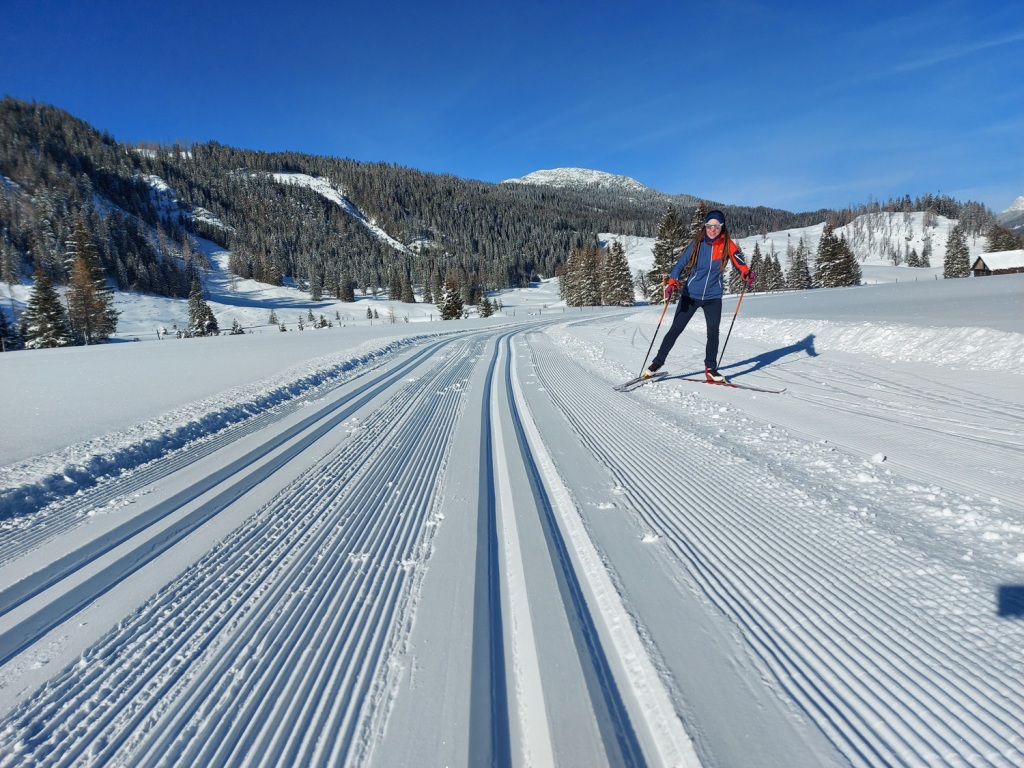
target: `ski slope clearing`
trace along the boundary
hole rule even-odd
[[[786,391],[768,394],[684,382],[700,371],[704,328],[696,317],[669,356],[666,379],[623,394],[612,388],[639,372],[661,308],[567,310],[529,295],[535,309],[498,318],[19,353],[0,379],[12,412],[35,409],[32,432],[0,472],[0,765],[468,765],[833,766],[1024,765],[1024,317],[1024,275],[748,297],[741,308],[721,370],[739,383]],[[67,402],[92,403],[91,439],[61,438]],[[140,383],[161,410],[152,415],[135,392]],[[190,364],[158,362],[185,348]],[[48,381],[48,399],[25,384]]]

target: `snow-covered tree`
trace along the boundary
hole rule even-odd
[[[990,252],[994,252],[1016,250],[1024,248],[1024,236],[1019,236],[1007,227],[1000,223],[995,222],[990,225],[986,238],[986,249]]]
[[[439,309],[442,320],[449,320],[461,318],[464,306],[462,300],[462,292],[457,284],[452,281],[448,281],[444,285],[441,301]]]
[[[823,287],[835,287],[859,285],[861,280],[861,269],[851,249],[844,238],[836,237],[832,224],[826,224],[819,246],[815,269],[815,283]]]
[[[758,243],[755,243],[754,249],[748,266],[755,274],[754,284],[747,289],[754,292],[766,290],[766,275],[762,255]]]
[[[787,276],[787,287],[793,290],[805,290],[811,288],[812,282],[809,265],[809,255],[808,248],[802,236],[798,245],[794,250],[790,258],[790,267]]]
[[[26,349],[54,348],[73,345],[73,341],[68,324],[67,317],[58,294],[50,277],[40,268],[33,276],[33,287],[27,302],[26,308],[22,316],[22,335]]]
[[[609,248],[602,266],[601,292],[602,300],[605,305],[620,306],[633,306],[635,302],[634,288],[624,247],[620,242],[614,241]]]
[[[189,317],[188,332],[194,336],[203,336],[216,335],[219,331],[218,323],[204,296],[200,281],[197,277],[193,279],[189,299]]]
[[[943,267],[943,277],[947,279],[968,277],[970,273],[970,254],[963,228],[958,222],[950,231],[946,243],[946,252]]]
[[[597,248],[583,247],[574,250],[565,264],[560,280],[560,296],[568,306],[580,307],[585,306],[599,306],[601,302],[601,278]]]

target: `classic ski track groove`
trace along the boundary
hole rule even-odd
[[[968,760],[981,753],[994,765],[1010,766],[1024,761],[1024,685],[1011,665],[989,657],[984,646],[976,650],[970,629],[999,620],[986,613],[965,618],[921,612],[919,621],[907,623],[892,588],[921,565],[895,542],[861,562],[854,541],[844,542],[842,537],[858,534],[837,529],[833,541],[822,541],[815,518],[833,505],[826,490],[812,495],[778,480],[718,439],[696,433],[681,435],[680,443],[659,446],[658,466],[651,466],[651,452],[625,448],[645,445],[644,424],[659,419],[640,397],[616,398],[608,405],[617,412],[593,420],[592,405],[607,384],[563,354],[546,337],[530,336],[537,374],[552,401],[561,409],[584,443],[620,483],[639,518],[662,537],[678,558],[687,564],[706,597],[741,628],[742,635],[784,689],[854,764],[863,765]],[[951,594],[946,577],[931,574],[935,595]],[[859,683],[861,677],[887,679],[886,685],[872,688]],[[729,506],[716,503],[725,494],[734,498]],[[970,709],[957,703],[970,699]]]

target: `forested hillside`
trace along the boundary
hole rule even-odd
[[[218,143],[125,144],[59,109],[5,97],[0,106],[0,279],[11,283],[40,270],[60,285],[69,279],[67,242],[80,221],[97,249],[103,268],[119,289],[187,297],[193,273],[203,267],[187,236],[209,238],[232,251],[232,268],[240,274],[277,285],[287,279],[318,294],[340,295],[354,287],[389,290],[404,283],[424,286],[427,300],[448,280],[467,287],[471,297],[481,290],[522,286],[538,275],[551,276],[575,249],[595,246],[600,231],[653,237],[669,202],[689,216],[694,198],[658,193],[631,195],[596,188],[564,189],[528,184],[494,184],[423,172],[401,166],[293,153],[269,153],[232,148]],[[763,207],[747,208],[708,202],[725,210],[735,236],[848,218],[853,212],[824,210],[798,214]],[[275,180],[271,174],[300,173],[328,180],[364,219],[308,188]],[[931,198],[925,203],[961,212],[962,205],[946,198]],[[397,247],[377,235],[367,221],[406,247]],[[887,205],[921,206],[907,198]]]

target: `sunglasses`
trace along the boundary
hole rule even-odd
[[[707,229],[712,229],[719,230],[723,228],[723,224],[710,224],[710,223],[705,225]]]

